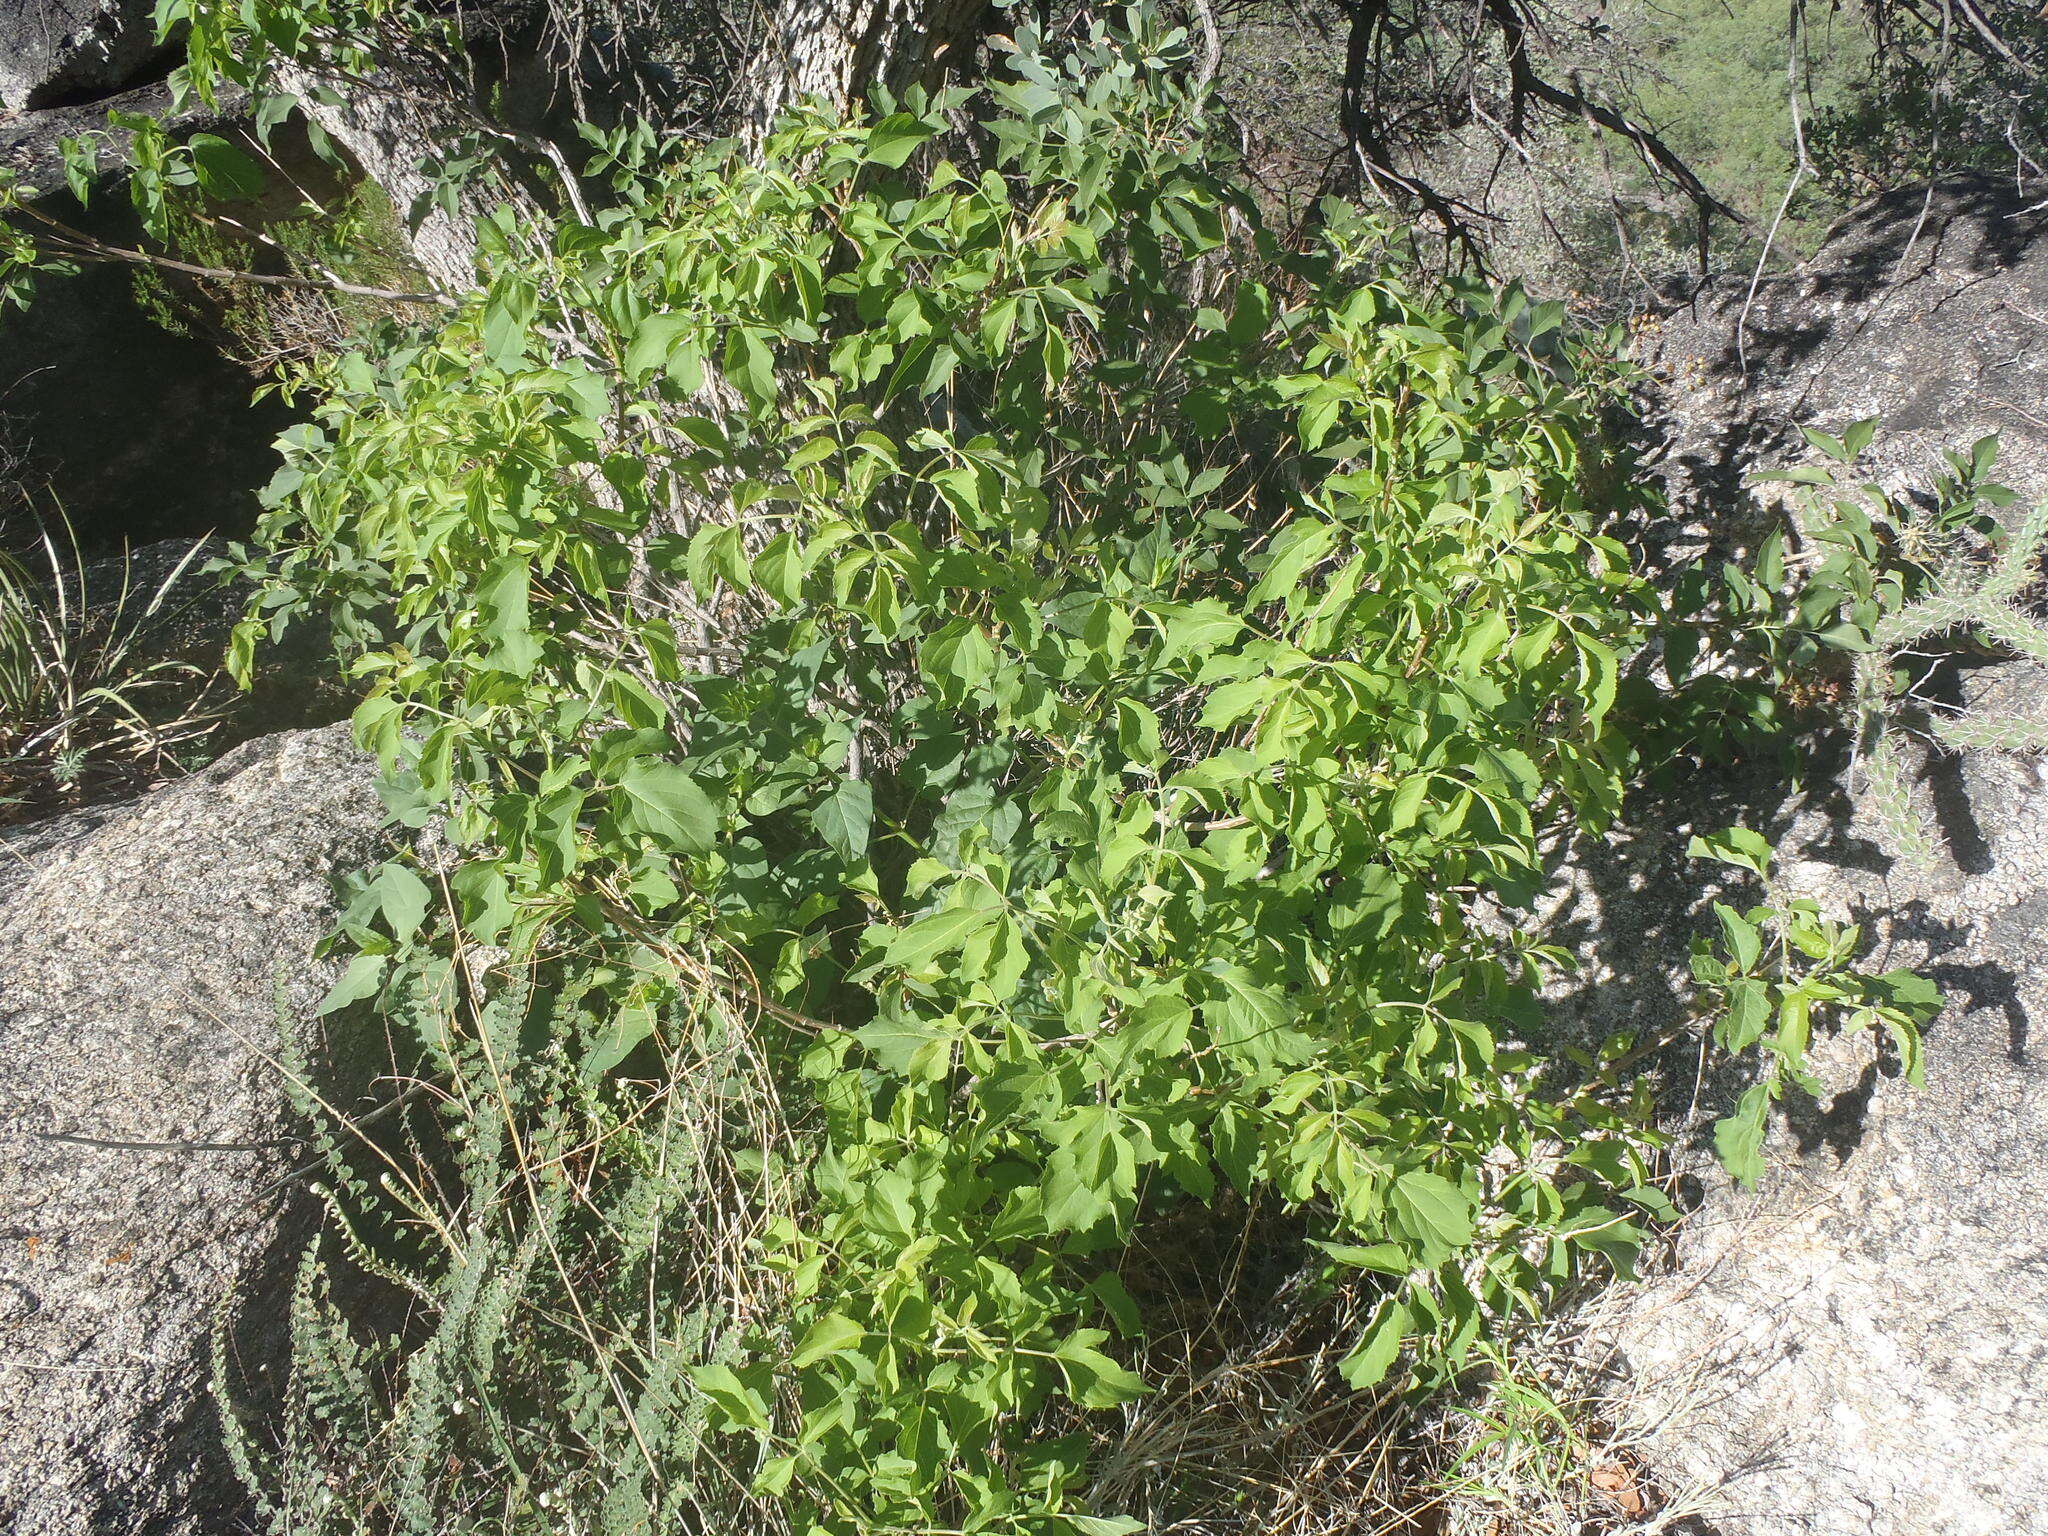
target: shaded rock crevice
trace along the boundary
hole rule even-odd
[[[40,109],[73,106],[97,101],[167,72],[177,58],[177,43],[158,43],[151,0],[0,0],[0,35],[8,45],[0,51],[0,109]]]

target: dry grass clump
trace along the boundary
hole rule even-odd
[[[1611,1348],[1600,1345],[1594,1312],[1567,1304],[1497,1343],[1481,1345],[1462,1379],[1426,1399],[1346,1388],[1336,1367],[1370,1312],[1369,1295],[1314,1285],[1283,1220],[1246,1209],[1235,1239],[1218,1239],[1204,1211],[1133,1246],[1138,1265],[1122,1275],[1154,1340],[1143,1367],[1162,1389],[1126,1410],[1120,1426],[1100,1439],[1095,1507],[1128,1511],[1161,1536],[1650,1536],[1691,1531],[1706,1506],[1705,1490],[1659,1483],[1647,1450],[1651,1434]]]
[[[187,765],[221,722],[230,690],[218,666],[174,654],[180,619],[207,591],[197,572],[202,546],[196,543],[162,570],[144,573],[132,551],[112,561],[87,564],[67,523],[44,526],[25,557],[0,551],[0,826],[40,813],[136,790]]]
[[[1613,1348],[1600,1342],[1596,1313],[1562,1307],[1550,1318],[1502,1344],[1482,1346],[1484,1368],[1469,1395],[1443,1404],[1428,1427],[1438,1468],[1433,1481],[1444,1503],[1444,1536],[1647,1536],[1694,1531],[1709,1502],[1707,1489],[1672,1483],[1649,1453],[1658,1424],[1646,1420]]]

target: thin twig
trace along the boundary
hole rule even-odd
[[[1215,77],[1220,67],[1223,55],[1223,42],[1218,24],[1209,0],[1190,0],[1190,7],[1195,13],[1205,37],[1205,55],[1196,77],[1196,89],[1198,93],[1208,87]]]
[[[1803,12],[1795,5],[1791,14],[1787,69],[1788,99],[1796,149],[1795,166],[1761,247],[1735,328],[1738,374],[1747,377],[1746,327],[1775,239],[1797,190],[1813,169],[1807,147],[1799,104],[1798,74],[1799,40]]]
[[[265,274],[195,264],[103,242],[74,229],[26,204],[21,208],[53,232],[36,237],[62,254],[76,259],[151,267],[213,280],[299,290],[348,294],[390,302],[426,305],[450,309],[458,307],[458,299],[440,292],[411,293],[331,279]]]
[[[243,1143],[134,1140],[96,1137],[76,1134],[33,1130],[26,1133],[34,1139],[110,1150],[198,1152],[260,1152],[295,1144],[305,1139],[300,1137],[287,1137],[258,1142]]]

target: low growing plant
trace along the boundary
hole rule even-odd
[[[163,572],[144,579],[128,554],[90,565],[62,519],[44,525],[32,554],[24,560],[0,550],[0,824],[63,806],[133,791],[178,768],[205,745],[231,695],[218,662],[208,665],[164,652],[180,612],[201,596],[197,545]]]
[[[1757,1077],[1714,1130],[1715,1148],[1730,1174],[1753,1187],[1763,1171],[1763,1150],[1771,1108],[1793,1088],[1815,1097],[1823,1090],[1809,1069],[1808,1054],[1818,1029],[1835,1026],[1850,1034],[1881,1028],[1896,1053],[1905,1079],[1917,1088],[1923,1081],[1920,1028],[1940,1009],[1940,994],[1928,980],[1902,968],[1871,976],[1853,963],[1863,948],[1861,927],[1827,919],[1811,899],[1782,897],[1771,890],[1772,848],[1759,834],[1739,828],[1691,841],[1688,852],[1747,872],[1763,885],[1766,900],[1745,910],[1716,901],[1717,937],[1695,941],[1692,967],[1712,1023],[1714,1042],[1732,1056],[1750,1056],[1759,1066]]]
[[[1804,434],[1819,461],[1757,479],[1787,486],[1784,519],[1763,538],[1752,562],[1684,572],[1673,598],[1674,623],[1662,635],[1666,674],[1695,732],[1753,736],[1784,728],[1782,701],[1791,700],[1812,718],[1839,720],[1851,733],[1857,762],[1851,780],[1868,793],[1889,852],[1917,865],[1935,857],[1935,836],[1911,797],[1908,754],[1915,745],[1934,752],[1974,749],[2024,753],[2048,750],[2048,725],[2030,718],[1960,709],[1935,697],[1958,659],[2020,656],[2048,662],[2048,630],[2023,600],[2040,582],[2048,503],[2038,505],[2009,530],[1994,515],[2015,497],[1994,479],[1998,440],[1983,437],[1967,453],[1947,452],[1945,469],[1925,490],[1894,493],[1855,476],[1855,467],[1873,440],[1878,423],[1865,419],[1836,436],[1809,428]]]

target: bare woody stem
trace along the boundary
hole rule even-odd
[[[97,240],[28,205],[17,206],[46,229],[32,232],[35,238],[58,254],[76,259],[150,267],[217,281],[340,294],[376,299],[388,302],[456,308],[458,300],[441,292],[407,292],[353,283],[340,279],[254,273],[242,270],[199,265]]]

